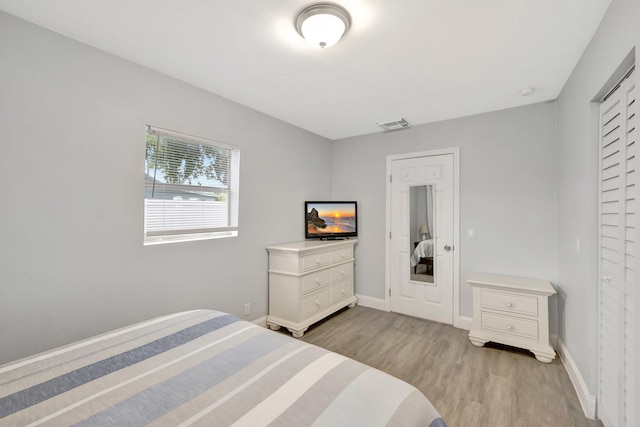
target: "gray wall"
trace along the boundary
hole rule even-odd
[[[3,202],[0,211],[0,359],[2,363],[149,317],[183,309],[215,308],[241,315],[244,302],[252,304],[251,320],[267,314],[267,244],[304,239],[303,200],[331,198],[331,142],[249,109],[0,12],[0,196]],[[144,141],[146,123],[240,146],[241,154],[240,236],[236,238],[143,247]]]
[[[557,276],[556,227],[556,193],[555,104],[540,103],[523,107],[419,126],[395,132],[374,134],[340,140],[333,143],[333,196],[339,199],[357,199],[359,203],[359,245],[357,250],[356,293],[384,299],[385,277],[386,159],[388,155],[460,146],[460,230],[460,307],[462,316],[472,316],[472,293],[465,279],[473,271],[546,279],[555,283]],[[476,230],[476,240],[465,240],[468,227]]]
[[[558,330],[592,394],[596,394],[597,308],[597,136],[596,111],[591,102],[640,41],[640,1],[614,0],[602,24],[557,101],[420,126],[405,131],[350,138],[333,143],[203,91],[0,13],[0,195],[4,201],[0,213],[0,363],[158,314],[196,307],[212,307],[239,314],[245,302],[252,302],[252,320],[267,313],[266,244],[302,239],[302,201],[306,199],[355,199],[359,201],[360,229],[357,270],[357,293],[384,299],[386,155],[451,147],[461,147],[461,315],[471,316],[471,293],[464,280],[472,270],[546,278],[560,289]],[[239,238],[147,247],[142,247],[143,141],[146,123],[238,145],[242,148]],[[476,241],[465,240],[467,227],[476,229]],[[582,239],[582,252],[575,253],[575,238]],[[636,366],[637,384],[640,384],[640,366]],[[640,340],[636,340],[636,354],[640,354]]]
[[[597,394],[597,299],[598,279],[597,275],[598,255],[597,243],[598,157],[598,105],[591,102],[604,88],[611,87],[610,79],[627,59],[633,59],[632,51],[640,42],[640,2],[636,0],[614,0],[599,28],[565,86],[557,101],[558,117],[558,231],[558,283],[560,288],[559,315],[559,334],[574,360],[592,395]],[[577,254],[575,248],[577,237],[582,240],[582,250]],[[636,82],[640,81],[636,69]]]

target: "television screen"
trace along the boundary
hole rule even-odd
[[[308,239],[316,238],[323,239],[339,239],[357,236],[357,202],[353,201],[341,202],[317,201],[307,201],[305,204],[305,216],[306,220],[305,237]]]

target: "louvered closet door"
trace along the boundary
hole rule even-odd
[[[634,335],[633,326],[635,313],[632,288],[635,284],[636,219],[637,203],[636,199],[638,175],[636,171],[637,124],[634,76],[632,72],[621,82],[619,86],[601,105],[601,138],[600,153],[601,157],[600,204],[600,260],[599,319],[599,362],[598,415],[606,427],[636,427],[637,414],[634,405],[635,394],[634,377]]]

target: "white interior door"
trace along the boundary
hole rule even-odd
[[[635,313],[632,289],[635,285],[635,266],[636,234],[635,219],[637,207],[636,197],[638,176],[636,170],[636,156],[638,141],[636,94],[633,74],[629,74],[601,105],[600,114],[601,119],[600,170],[600,202],[599,237],[600,245],[599,329],[598,416],[606,427],[636,426],[637,415],[634,402],[635,386],[634,371],[634,323]]]
[[[391,160],[390,195],[390,307],[392,311],[453,325],[454,255],[454,154],[437,155]],[[422,217],[423,208],[415,206],[422,197],[416,198],[416,194],[426,194],[424,200],[431,200],[431,204],[426,207],[427,214]],[[415,220],[411,214],[421,216]],[[410,260],[414,256],[414,263]]]

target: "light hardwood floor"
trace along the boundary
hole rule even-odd
[[[572,385],[562,364],[557,357],[551,364],[539,363],[530,352],[492,344],[480,348],[473,346],[467,338],[468,331],[437,323],[363,307],[358,306],[342,311],[312,326],[303,336],[303,340],[344,355],[379,369],[413,384],[427,396],[442,415],[449,427],[528,427],[603,426],[600,422],[587,419],[583,413]]]

